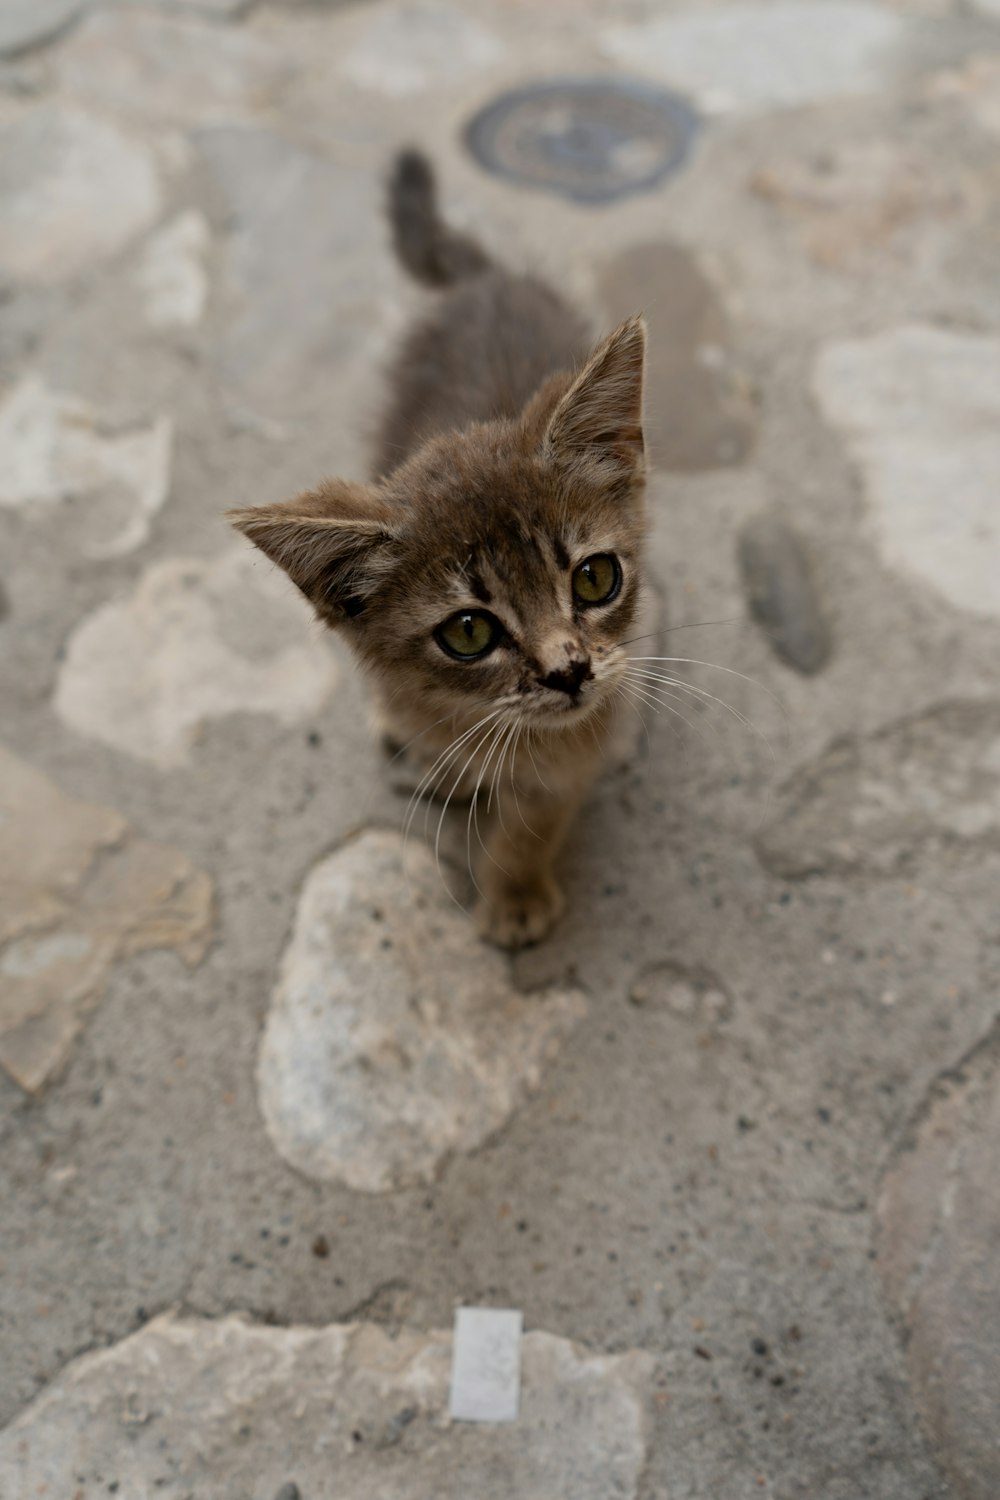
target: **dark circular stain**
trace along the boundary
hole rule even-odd
[[[585,79],[554,79],[506,93],[482,109],[468,124],[463,137],[471,153],[487,170],[525,185],[541,188],[583,203],[604,203],[650,188],[683,165],[700,122],[693,108],[681,97],[637,80],[610,77]]]

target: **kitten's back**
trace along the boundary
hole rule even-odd
[[[460,430],[470,422],[517,415],[548,376],[577,366],[587,354],[588,331],[582,319],[550,288],[534,277],[515,275],[494,264],[476,241],[450,228],[440,217],[431,167],[417,152],[405,152],[398,158],[389,184],[389,214],[395,248],[402,263],[418,281],[444,292],[435,310],[407,336],[390,375],[390,397],[378,440],[375,475],[386,475],[434,433]]]

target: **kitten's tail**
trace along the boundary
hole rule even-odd
[[[491,263],[488,256],[474,240],[450,228],[439,215],[434,174],[428,159],[414,149],[400,152],[395,162],[389,183],[388,206],[395,250],[402,264],[420,283],[440,289],[487,269]]]

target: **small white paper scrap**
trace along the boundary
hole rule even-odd
[[[462,1307],[456,1310],[450,1394],[450,1415],[455,1420],[486,1422],[512,1422],[518,1417],[520,1382],[520,1345],[523,1317],[521,1311]]]

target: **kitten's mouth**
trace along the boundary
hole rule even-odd
[[[587,718],[607,701],[608,689],[591,686],[589,691],[571,697],[564,694],[559,694],[559,700],[537,706],[523,715],[532,725],[556,728],[563,728],[579,723]]]

